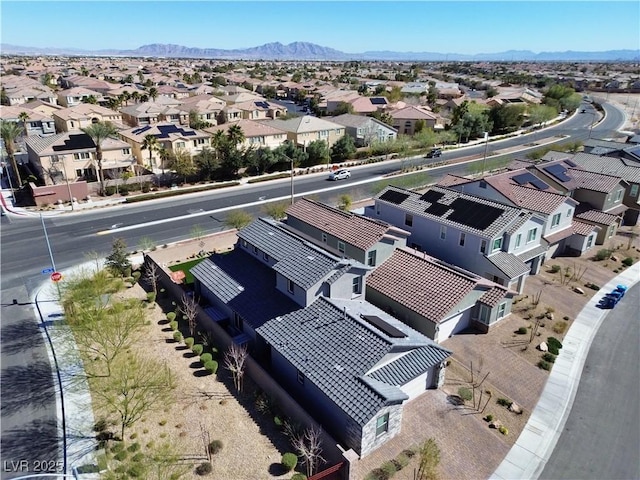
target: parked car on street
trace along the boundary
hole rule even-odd
[[[329,180],[336,181],[338,180],[350,178],[350,171],[347,169],[338,169],[330,174],[328,178]]]

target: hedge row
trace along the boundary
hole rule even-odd
[[[176,196],[189,193],[194,193],[218,189],[226,187],[239,185],[241,182],[236,181],[221,183],[198,187],[190,188],[186,189],[170,190],[147,194],[137,195],[133,197],[129,197],[126,199],[126,203],[131,203],[161,198]]]

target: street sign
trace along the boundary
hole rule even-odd
[[[54,269],[52,268],[45,268],[47,269],[43,269],[41,273],[44,274],[50,274],[54,272]]]
[[[59,272],[55,272],[51,274],[51,277],[50,277],[53,282],[59,282],[62,278],[62,274]]]

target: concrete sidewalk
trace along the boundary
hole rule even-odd
[[[620,284],[630,287],[640,281],[640,263],[636,263],[603,286],[599,292],[591,298],[576,318],[564,339],[563,346],[555,362],[539,400],[518,440],[490,478],[496,480],[535,479],[540,476],[556,445],[565,425],[575,398],[583,369],[589,350],[598,330],[609,311],[598,308],[597,304],[602,297],[613,290]]]

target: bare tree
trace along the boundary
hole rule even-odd
[[[133,425],[151,410],[171,400],[174,386],[174,376],[167,366],[154,359],[142,357],[138,355],[133,355],[122,359],[115,368],[111,377],[99,379],[92,393],[96,399],[107,411],[118,416],[120,420],[121,438],[124,438],[125,429]]]
[[[414,473],[414,480],[435,480],[438,478],[437,471],[437,467],[440,461],[440,450],[434,438],[429,438],[420,446],[419,455],[419,467]]]
[[[321,462],[325,462],[325,460],[322,456],[322,439],[321,441],[322,430],[316,426],[312,426],[307,428],[299,434],[293,434],[291,441],[293,448],[298,452],[298,456],[301,457],[306,466],[307,472],[307,477],[311,477],[314,473]]]
[[[224,365],[232,374],[234,385],[238,392],[241,392],[246,360],[248,353],[245,346],[240,346],[234,343],[232,343],[224,355]]]
[[[154,294],[157,294],[157,288],[159,279],[159,275],[157,270],[158,268],[155,262],[151,261],[147,261],[145,264],[145,269],[143,278],[146,283],[152,288]]]
[[[186,318],[191,336],[194,336],[196,329],[197,321],[196,323],[197,315],[197,302],[193,297],[188,295],[184,293],[181,300],[182,302],[180,309]]]

